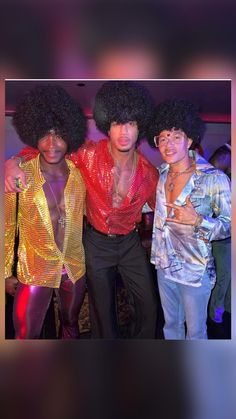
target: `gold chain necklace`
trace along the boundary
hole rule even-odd
[[[135,152],[133,159],[132,168],[131,173],[128,179],[127,178],[127,182],[129,182],[133,179],[135,172],[136,167],[137,159],[136,153]],[[122,171],[118,166],[117,164],[115,167],[115,175],[119,178],[121,177],[121,173]],[[117,171],[120,170],[120,173]]]
[[[173,191],[175,187],[175,183],[173,183],[173,179],[174,180],[179,176],[185,173],[190,173],[192,170],[192,166],[194,165],[193,161],[185,170],[178,172],[168,172],[168,174],[172,179],[170,183],[167,188],[168,191],[171,192]]]
[[[114,173],[114,188],[115,190],[112,196],[113,203],[113,207],[119,207],[123,199],[123,197],[120,192],[119,189],[119,182],[118,178],[119,180],[121,176],[116,170],[116,173]],[[136,161],[137,159],[136,154],[135,154],[131,173],[129,177],[126,181],[127,183],[131,184],[132,181],[134,177],[136,169]]]
[[[62,216],[56,197],[52,188],[49,181],[46,181],[49,186],[50,190],[55,202],[57,210],[59,215],[59,219],[57,221],[59,225],[63,228],[65,228],[66,224],[66,218]]]

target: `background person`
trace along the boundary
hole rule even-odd
[[[213,255],[215,259],[216,275],[216,283],[211,295],[209,306],[209,313],[210,319],[217,323],[222,324],[224,312],[231,313],[231,236],[223,240],[213,241],[212,246]],[[231,145],[229,141],[215,151],[209,160],[212,165],[221,170],[231,179]]]

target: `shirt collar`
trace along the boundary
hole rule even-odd
[[[31,162],[35,169],[34,174],[34,183],[40,186],[41,186],[45,183],[45,179],[41,171],[40,166],[40,162],[39,157],[40,159],[40,154],[38,154],[38,156],[34,159]],[[72,172],[75,170],[77,170],[73,162],[67,158],[65,159],[68,166],[70,172]]]

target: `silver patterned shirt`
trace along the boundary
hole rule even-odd
[[[156,207],[154,216],[152,246],[151,255],[151,263],[155,264],[157,269],[163,269],[166,278],[180,283],[198,287],[201,283],[205,271],[207,270],[212,285],[214,285],[216,277],[211,242],[213,240],[218,240],[230,237],[231,233],[231,193],[230,180],[225,174],[208,163],[203,157],[190,150],[189,154],[196,162],[196,169],[183,189],[181,193],[174,203],[181,206],[185,205],[186,197],[190,194],[190,199],[197,213],[203,216],[203,220],[198,228],[188,225],[166,222],[167,213],[165,189],[165,184],[169,168],[168,163],[164,163],[159,167],[160,177],[157,187]],[[168,217],[174,217],[173,208]]]

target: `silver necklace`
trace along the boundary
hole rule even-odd
[[[171,192],[173,191],[175,187],[175,183],[173,183],[173,179],[174,180],[179,176],[185,173],[189,173],[193,170],[191,170],[193,165],[193,161],[187,168],[182,171],[178,172],[168,172],[168,175],[171,176],[172,179],[167,188],[168,191]]]
[[[50,190],[55,202],[57,210],[59,215],[59,219],[57,221],[59,225],[63,228],[65,228],[66,224],[66,218],[62,216],[56,197],[52,188],[49,182],[47,180],[47,184],[49,185]]]

